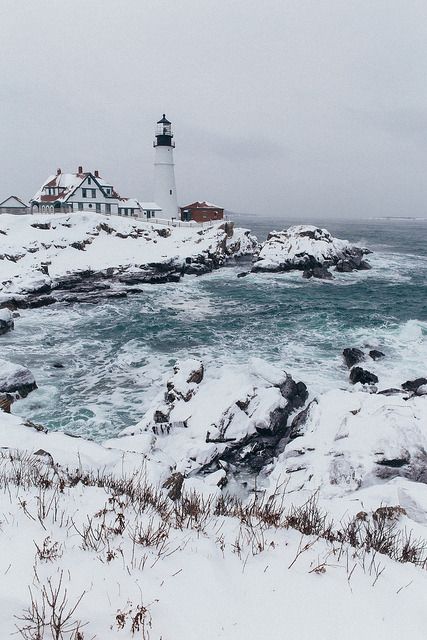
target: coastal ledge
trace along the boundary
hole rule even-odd
[[[58,301],[74,302],[83,301],[96,302],[100,298],[121,297],[138,292],[137,284],[175,282],[186,274],[200,275],[221,267],[227,260],[253,254],[258,247],[257,239],[246,229],[235,228],[233,223],[223,222],[201,227],[166,226],[132,219],[112,217],[94,213],[74,213],[66,215],[29,215],[23,216],[3,215],[0,221],[0,259],[1,269],[0,292],[0,307],[16,308],[45,306]]]

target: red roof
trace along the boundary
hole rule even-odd
[[[203,201],[201,202],[197,201],[193,203],[182,207],[180,208],[183,209],[206,209],[219,210],[223,210],[223,208],[219,206],[209,202]]]

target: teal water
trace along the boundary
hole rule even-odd
[[[43,309],[23,311],[14,331],[1,337],[2,357],[30,366],[40,388],[15,406],[15,411],[47,426],[102,440],[138,421],[154,395],[161,389],[165,377],[176,360],[188,356],[202,358],[208,369],[230,362],[244,363],[252,356],[262,357],[284,368],[307,383],[312,396],[333,386],[347,388],[347,373],[342,364],[341,351],[346,346],[375,346],[386,352],[387,358],[368,367],[378,373],[383,387],[398,384],[412,376],[427,375],[427,221],[407,220],[371,220],[353,222],[321,221],[332,234],[371,248],[375,252],[370,258],[373,270],[349,274],[338,274],[332,282],[305,280],[298,274],[254,274],[238,279],[237,274],[248,266],[238,263],[202,277],[186,277],[178,284],[147,286],[142,294],[97,305],[57,305]],[[286,227],[296,222],[277,218],[264,219],[235,215],[236,224],[248,227],[262,240],[271,229]],[[52,366],[59,361],[63,369]]]

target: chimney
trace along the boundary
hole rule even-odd
[[[94,172],[95,177],[99,178],[99,171],[96,169]]]
[[[57,175],[60,175],[61,173],[61,168],[58,168],[57,171]]]
[[[82,166],[79,166],[78,169],[78,174],[82,174],[83,173],[83,169]]]

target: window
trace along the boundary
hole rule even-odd
[[[86,189],[82,189],[82,197],[86,198],[87,196],[87,191]]]
[[[93,206],[91,202],[88,206],[90,208],[94,207]]]
[[[101,205],[100,203],[96,203],[96,210],[97,212],[101,212]]]
[[[170,190],[170,195],[172,195],[172,190]]]
[[[111,204],[106,204],[105,207],[106,213],[111,213]]]
[[[96,197],[96,189],[91,189],[91,197],[94,198]]]
[[[87,180],[87,182],[90,186],[91,182],[91,180],[90,176]]]
[[[110,188],[107,188],[106,191],[107,195],[111,195],[111,191]]]
[[[83,203],[79,202],[78,205],[78,210],[81,211],[83,210]]]

